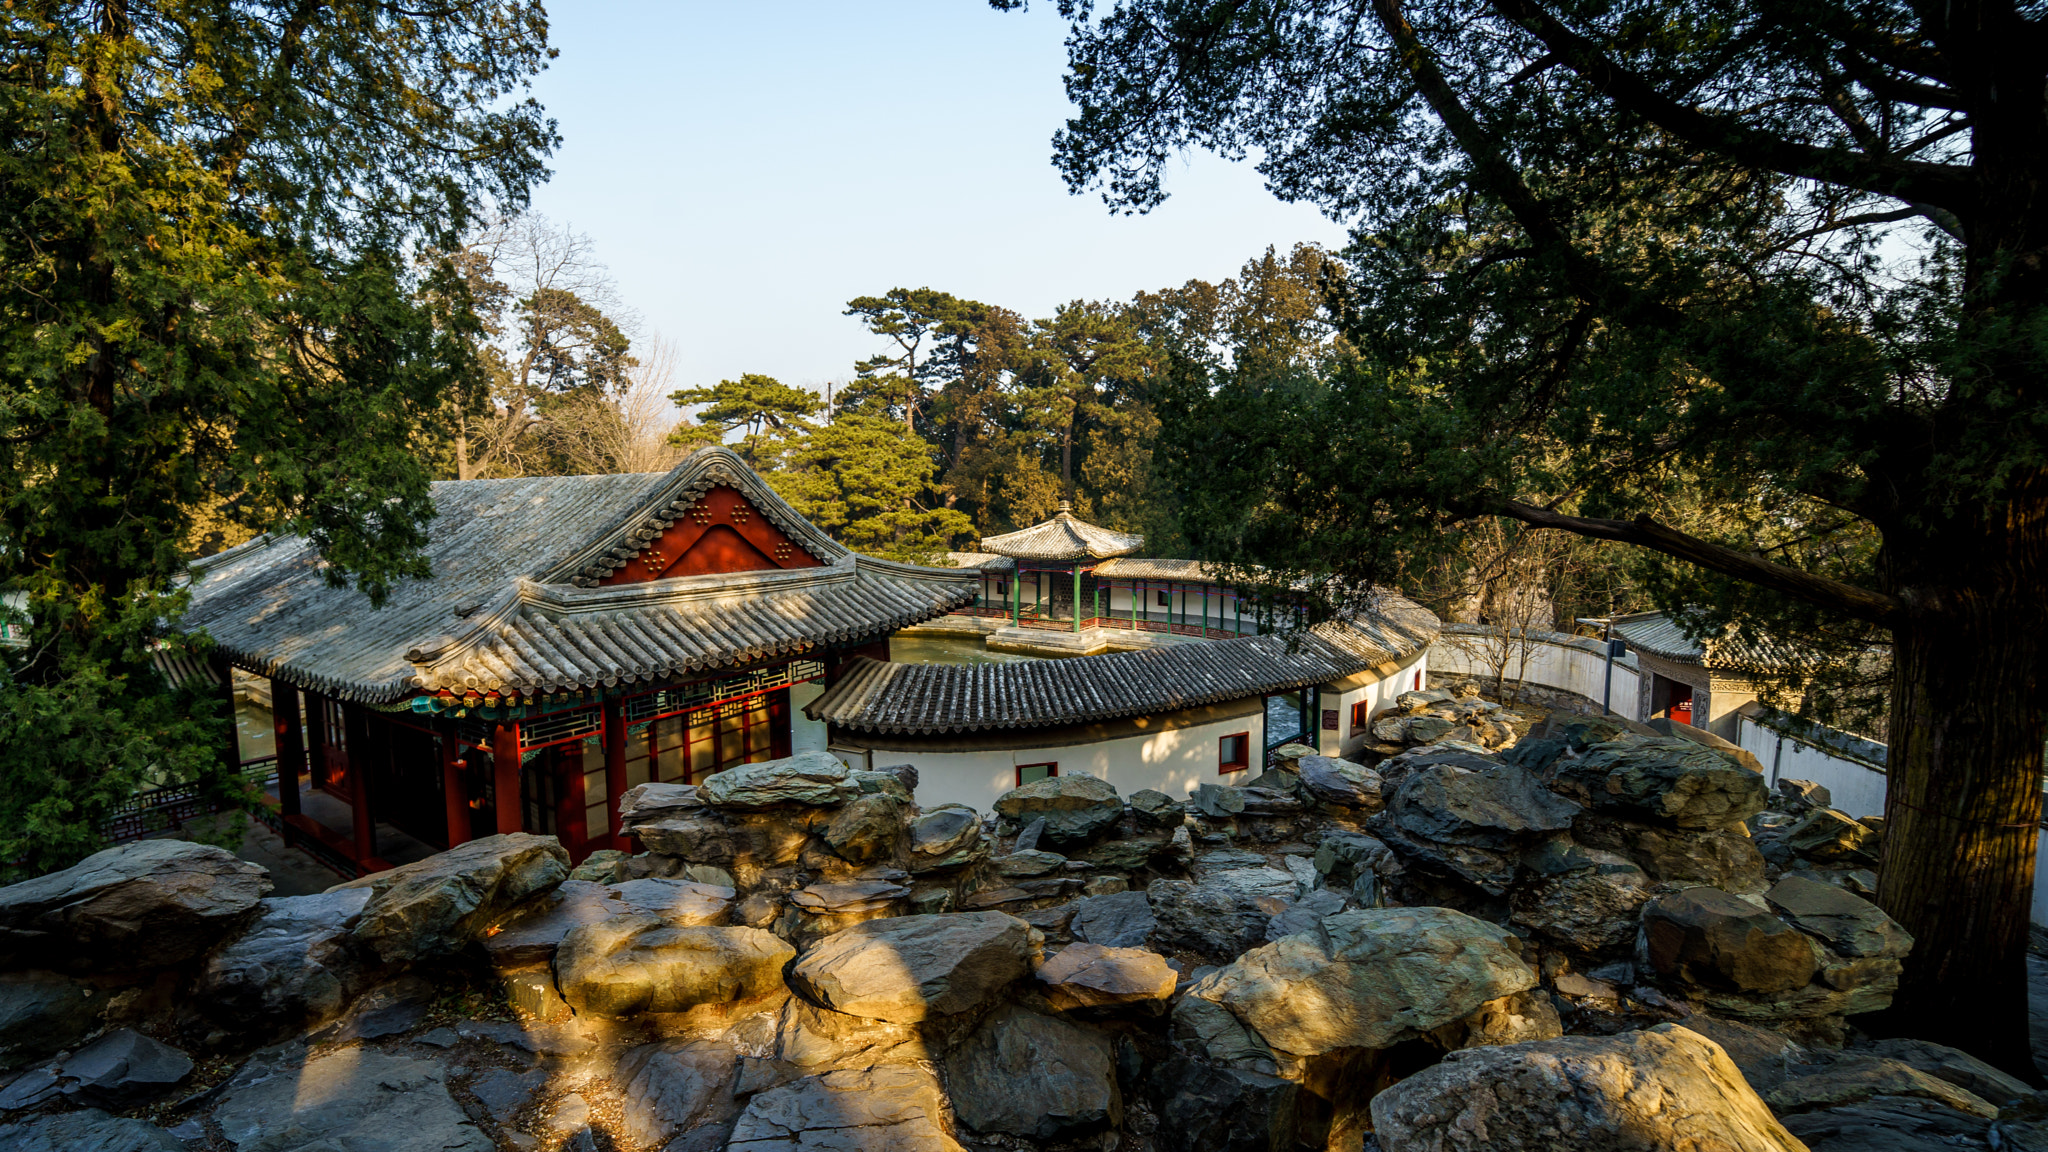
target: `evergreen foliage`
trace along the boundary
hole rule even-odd
[[[327,577],[381,601],[396,580],[425,573],[418,552],[431,511],[417,435],[455,382],[473,372],[478,327],[459,268],[428,253],[451,250],[481,205],[521,203],[554,142],[553,126],[520,91],[549,55],[541,7],[523,0],[456,0],[429,17],[373,0],[200,6],[147,0],[9,6],[0,97],[0,499],[0,585],[26,593],[27,646],[0,650],[0,860],[32,872],[65,865],[91,849],[108,809],[142,783],[199,779],[223,793],[241,788],[214,752],[227,738],[216,694],[179,696],[156,671],[154,657],[205,649],[173,632],[193,529],[203,516],[241,531],[302,531],[319,546]]]

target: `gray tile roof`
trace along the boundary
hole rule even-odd
[[[981,551],[1026,560],[1055,561],[1099,560],[1133,553],[1144,546],[1144,536],[1110,530],[1076,519],[1064,506],[1053,518],[1017,532],[982,538]]]
[[[806,522],[726,448],[695,452],[670,473],[444,482],[432,486],[438,515],[425,551],[434,577],[400,582],[380,610],[357,592],[329,587],[312,544],[300,537],[262,538],[196,564],[185,628],[206,630],[229,659],[249,669],[347,699],[383,704],[442,687],[544,692],[674,678],[680,674],[800,654],[824,645],[882,634],[972,602],[979,582],[973,572],[904,565],[855,555]],[[597,580],[645,547],[707,490],[728,483],[825,567],[689,577],[597,588]]]
[[[978,570],[985,573],[1009,573],[1015,570],[1016,562],[1013,558],[984,552],[962,552],[952,551],[945,554],[948,560],[957,568]]]
[[[1156,714],[1300,688],[1339,679],[1418,653],[1436,636],[1439,625],[1434,614],[1406,599],[1387,596],[1377,614],[1350,622],[1320,624],[1298,637],[1292,651],[1287,636],[1274,635],[1186,643],[1151,650],[1009,664],[951,665],[901,664],[858,659],[850,663],[837,682],[804,710],[808,716],[837,726],[887,733],[937,733],[1053,726]]]
[[[1701,639],[1690,638],[1678,623],[1666,613],[1654,612],[1616,619],[1613,630],[1633,648],[1664,659],[1716,669],[1765,673],[1779,673],[1811,668],[1815,662],[1814,655],[1800,647],[1753,633],[1738,633]]]
[[[1169,581],[1217,584],[1225,582],[1216,567],[1202,561],[1124,557],[1105,561],[1095,567],[1094,574],[1100,578]]]

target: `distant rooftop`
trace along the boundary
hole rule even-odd
[[[1635,649],[1670,661],[1719,669],[1760,673],[1778,673],[1809,668],[1816,662],[1813,653],[1771,637],[1748,633],[1696,639],[1687,635],[1682,626],[1667,613],[1653,612],[1618,618],[1613,623],[1614,632]]]
[[[1133,554],[1145,545],[1143,535],[1113,531],[1082,521],[1072,516],[1069,503],[1063,502],[1054,517],[1037,525],[1011,533],[982,538],[980,552],[1024,560],[1043,561],[1101,560]]]

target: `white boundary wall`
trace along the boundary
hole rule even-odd
[[[1601,641],[1549,632],[1537,632],[1529,648],[1524,668],[1520,640],[1511,641],[1506,672],[1509,679],[1574,692],[1598,703],[1603,699],[1607,662]],[[1483,655],[1486,645],[1503,643],[1491,630],[1476,625],[1444,624],[1442,633],[1428,649],[1430,664],[1439,673],[1468,675],[1490,681],[1494,672]],[[1640,673],[1633,653],[1613,659],[1613,698],[1617,715],[1632,716]]]

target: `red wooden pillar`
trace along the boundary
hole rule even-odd
[[[555,761],[550,770],[557,782],[558,799],[555,808],[555,822],[559,839],[570,852],[572,861],[581,862],[588,834],[586,823],[586,778],[583,758],[584,746],[578,742],[556,746],[544,755]]]
[[[497,833],[520,832],[523,827],[523,815],[518,727],[516,722],[503,722],[496,725],[492,744],[496,821]]]
[[[359,860],[365,862],[377,856],[377,851],[368,780],[371,757],[367,718],[362,707],[354,702],[344,702],[342,706],[346,745],[349,755],[346,769],[351,811],[353,844]]]
[[[621,702],[607,699],[602,705],[603,743],[607,786],[609,847],[623,848],[621,801],[628,786],[626,772],[626,729]]]
[[[301,813],[299,778],[307,763],[306,746],[302,725],[298,692],[294,685],[273,676],[270,680],[279,788],[280,812],[286,816],[295,816]]]
[[[463,763],[463,752],[457,736],[453,731],[445,731],[439,734],[447,845],[451,849],[471,838],[470,813]]]

